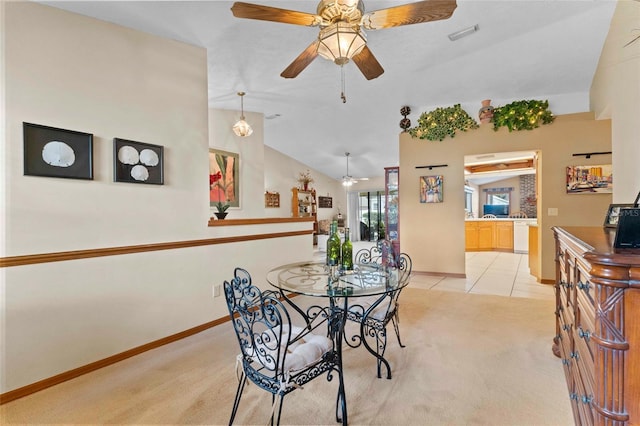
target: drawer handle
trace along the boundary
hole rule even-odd
[[[562,359],[562,364],[564,365],[568,365],[570,364],[570,360],[568,359]]]
[[[578,401],[579,397],[576,393],[571,393],[570,395],[570,399],[573,400],[574,400]]]
[[[577,286],[579,289],[588,291],[590,287],[590,286],[589,282],[584,283],[580,282],[578,282]]]
[[[591,333],[589,331],[585,331],[580,327],[578,331],[579,336],[587,341],[589,341]]]
[[[592,396],[583,395],[581,398],[582,402],[585,404],[590,404],[592,402],[593,398]]]
[[[579,359],[579,353],[576,351],[570,353],[570,357],[576,359],[576,360]]]
[[[570,330],[570,326],[566,324],[563,324],[562,327],[562,329],[566,331]]]

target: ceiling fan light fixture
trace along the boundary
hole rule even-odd
[[[237,136],[242,137],[246,137],[250,136],[253,132],[253,130],[249,124],[245,120],[243,108],[243,97],[245,94],[245,92],[237,92],[238,96],[240,96],[241,102],[241,116],[239,121],[235,123],[232,129]]]
[[[366,36],[359,26],[342,21],[338,21],[321,30],[318,39],[318,46],[317,53],[324,58],[332,61],[338,65],[343,65],[349,62],[350,59],[361,51],[366,46]]]
[[[349,175],[349,158],[350,154],[349,152],[345,152],[346,159],[347,165],[346,170],[346,174],[342,179],[342,185],[346,187],[349,187],[353,185],[356,181],[353,177]]]
[[[455,41],[461,38],[465,37],[474,33],[478,31],[479,30],[479,26],[480,25],[476,24],[474,25],[455,32],[448,35],[448,37],[451,41]]]

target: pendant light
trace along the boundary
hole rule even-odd
[[[243,108],[243,97],[245,94],[245,92],[237,92],[238,96],[240,96],[241,102],[241,113],[240,120],[233,125],[233,130],[236,135],[240,137],[245,137],[250,136],[253,132],[253,130],[249,124],[245,120]]]

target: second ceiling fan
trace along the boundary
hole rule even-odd
[[[316,26],[320,28],[319,36],[280,74],[285,78],[294,78],[301,72],[319,55],[341,66],[353,60],[366,79],[370,80],[380,76],[385,71],[366,44],[366,36],[364,30],[375,30],[399,26],[440,20],[449,18],[457,7],[456,0],[428,0],[402,5],[365,13],[362,0],[321,0],[318,5],[316,14],[241,2],[235,2],[231,9],[235,17],[309,26]]]

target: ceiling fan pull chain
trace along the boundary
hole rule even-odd
[[[341,98],[343,103],[346,103],[345,86],[345,81],[344,66],[342,65],[340,66],[341,70]]]

